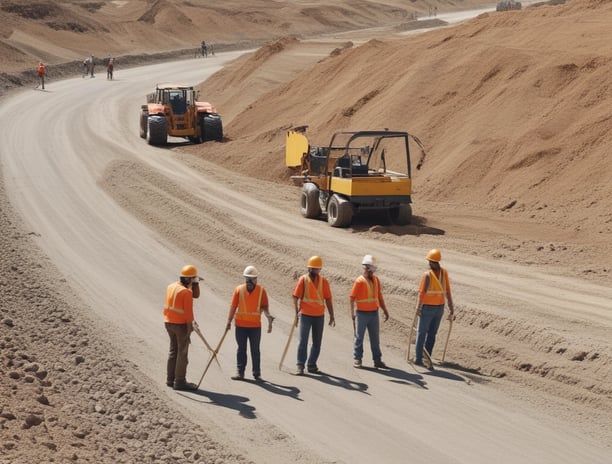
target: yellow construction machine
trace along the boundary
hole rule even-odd
[[[177,84],[156,85],[155,92],[147,95],[147,104],[141,106],[140,119],[140,136],[146,139],[150,145],[162,145],[167,143],[168,136],[183,137],[194,143],[200,143],[212,140],[221,141],[223,137],[222,121],[214,106],[208,102],[197,101],[198,93],[192,86]]]
[[[302,184],[300,205],[301,214],[307,218],[317,218],[325,214],[330,225],[334,227],[349,227],[356,213],[372,210],[387,210],[390,220],[399,225],[409,224],[412,218],[411,195],[411,168],[409,142],[411,138],[420,148],[422,153],[421,162],[424,156],[423,146],[418,138],[406,132],[385,130],[379,131],[343,131],[334,133],[328,146],[311,146],[305,134],[306,126],[288,130],[286,141],[286,167],[299,169],[300,174],[291,177]]]

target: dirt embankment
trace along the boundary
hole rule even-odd
[[[220,5],[169,0],[157,0],[153,2],[142,0],[99,2],[39,0],[32,2],[7,1],[0,5],[0,21],[4,26],[0,34],[0,56],[4,60],[0,77],[0,92],[30,84],[36,80],[35,71],[40,60],[48,66],[50,80],[79,75],[83,59],[93,55],[99,65],[110,56],[114,56],[117,68],[194,55],[201,41],[205,40],[217,51],[254,48],[267,41],[290,35],[303,38],[331,32],[394,25],[400,27],[427,13],[429,7],[427,2],[418,0],[408,5],[400,1],[380,3],[372,1],[350,2],[346,0],[338,2],[315,2],[306,6],[290,0],[279,2],[230,0]],[[490,3],[483,0],[467,0],[439,6],[448,10],[465,8]]]
[[[548,264],[588,278],[610,282],[612,269],[611,166],[606,160],[612,140],[609,109],[612,105],[612,62],[608,44],[612,38],[607,24],[612,20],[612,4],[589,0],[576,0],[565,5],[530,8],[523,11],[485,14],[463,25],[406,38],[376,39],[357,47],[339,48],[282,83],[270,80],[272,67],[283,61],[280,57],[262,64],[256,55],[245,57],[206,82],[206,97],[223,102],[222,111],[232,116],[226,123],[227,143],[203,147],[189,147],[188,151],[272,182],[288,182],[289,171],[284,166],[284,138],[288,127],[309,125],[307,134],[314,145],[325,145],[334,131],[346,129],[375,128],[408,129],[424,142],[427,154],[422,170],[413,169],[414,211],[423,224],[449,231],[470,230],[468,222],[452,225],[456,210],[469,211],[474,223],[498,232],[498,238],[507,240],[504,248],[483,246],[490,257]],[[250,75],[241,85],[250,105],[239,112],[236,100],[225,100],[225,84],[229,75]],[[435,208],[444,204],[450,207],[437,218]],[[252,88],[258,88],[261,94],[253,96]]]

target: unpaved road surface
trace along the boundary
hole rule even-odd
[[[413,316],[415,293],[427,250],[438,243],[435,235],[425,235],[418,245],[410,242],[414,234],[332,229],[323,222],[301,219],[297,207],[298,190],[294,187],[253,181],[243,174],[219,168],[209,160],[181,155],[178,142],[166,148],[150,148],[138,135],[138,108],[158,81],[200,82],[236,55],[228,54],[204,62],[193,60],[122,71],[116,81],[76,79],[56,83],[45,91],[26,91],[5,100],[0,109],[0,159],[9,198],[39,245],[83,301],[83,308],[95,316],[98,331],[122,350],[171,405],[212,435],[256,463],[387,462],[431,463],[610,463],[610,392],[597,392],[600,380],[609,378],[612,289],[568,277],[549,275],[538,268],[482,259],[472,253],[443,248],[444,264],[448,265],[460,316],[455,326],[448,356],[451,364],[432,373],[414,368],[404,361],[406,330]],[[221,370],[213,364],[198,393],[177,394],[163,386],[167,340],[160,315],[164,289],[186,262],[196,264],[204,277],[203,294],[196,306],[196,316],[208,340],[215,345],[223,331],[232,290],[240,283],[243,266],[255,264],[271,297],[271,313],[277,317],[273,332],[262,336],[262,369],[266,384],[230,381],[235,359],[235,341],[228,335],[220,353]],[[282,371],[277,368],[294,314],[290,295],[296,273],[302,273],[307,257],[320,254],[336,301],[337,327],[326,328],[319,366],[327,375],[298,377],[291,375],[295,354],[295,339]],[[383,358],[392,368],[388,371],[372,370],[367,345],[362,370],[352,368],[352,329],[348,314],[348,293],[364,253],[377,255],[391,318],[382,328]],[[551,391],[544,392],[539,380],[548,376],[542,371],[522,379],[517,363],[533,370],[536,358],[559,378]],[[189,379],[197,382],[209,355],[196,338],[190,356]],[[580,390],[588,416],[582,417],[572,399],[576,378],[593,386]],[[563,370],[582,362],[602,363],[590,379],[591,370]],[[485,339],[482,327],[498,325],[497,340]],[[485,369],[466,369],[480,358]]]

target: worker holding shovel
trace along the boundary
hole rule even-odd
[[[193,329],[193,299],[199,297],[200,293],[199,283],[201,279],[197,274],[197,269],[192,265],[185,265],[181,271],[179,281],[168,285],[166,292],[165,305],[163,311],[165,325],[170,341],[169,353],[167,363],[167,373],[166,384],[176,390],[197,390],[197,385],[186,381],[186,373],[188,361],[188,352],[190,340],[190,335]]]
[[[261,376],[260,357],[261,323],[261,317],[262,311],[268,320],[268,334],[272,329],[272,324],[274,317],[270,315],[268,308],[269,306],[267,292],[261,285],[257,284],[257,270],[254,266],[248,265],[242,273],[246,283],[236,287],[231,301],[226,330],[230,329],[233,319],[235,323],[235,336],[237,344],[237,371],[231,380],[243,380],[247,362],[247,341],[250,347],[252,362],[252,373],[255,381],[263,381]]]
[[[422,277],[419,290],[419,302],[416,313],[419,317],[415,350],[415,364],[423,367],[423,357],[424,349],[431,355],[433,351],[437,333],[443,316],[445,304],[448,301],[449,313],[449,320],[454,319],[454,306],[451,293],[451,288],[447,270],[442,268],[440,264],[441,258],[441,252],[433,248],[426,256],[430,269]],[[433,366],[429,363],[428,368]]]
[[[390,317],[383,296],[380,280],[374,274],[377,269],[377,259],[371,255],[365,255],[362,261],[363,274],[356,279],[352,288],[349,299],[351,316],[353,320],[355,332],[353,354],[355,368],[362,368],[362,363],[364,338],[367,330],[374,364],[376,369],[386,369],[387,365],[382,360],[382,353],[380,347],[379,309],[383,311],[385,322]]]

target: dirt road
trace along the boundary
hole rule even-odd
[[[448,463],[609,462],[609,392],[597,393],[598,375],[609,376],[612,289],[575,279],[547,274],[537,268],[493,261],[453,250],[448,240],[444,251],[461,315],[454,332],[450,358],[455,368],[428,372],[414,369],[403,360],[407,327],[413,316],[415,290],[428,248],[440,243],[436,235],[389,234],[332,229],[322,222],[302,219],[298,212],[296,187],[254,182],[205,160],[190,157],[172,148],[151,148],[138,135],[138,108],[155,83],[170,80],[201,81],[235,55],[229,53],[204,62],[193,60],[124,71],[114,82],[75,79],[51,84],[46,92],[25,92],[7,99],[0,109],[0,154],[8,195],[43,250],[99,321],[99,330],[124,351],[175,406],[212,435],[258,463],[383,462]],[[255,264],[271,297],[271,311],[277,318],[273,332],[262,337],[262,369],[266,383],[232,382],[235,342],[229,335],[220,353],[222,371],[213,365],[197,394],[179,394],[163,389],[166,342],[160,315],[163,290],[186,261],[197,265],[206,282],[195,312],[205,335],[213,343],[221,337],[233,288],[241,282],[241,271],[248,264]],[[295,274],[303,272],[307,257],[320,253],[335,296],[338,327],[326,328],[320,366],[329,375],[292,377],[295,340],[282,372],[277,367],[294,314],[290,296]],[[392,318],[383,326],[383,357],[393,369],[375,372],[366,356],[364,370],[353,369],[347,295],[364,253],[376,254]],[[594,388],[582,393],[592,410],[582,420],[569,401],[576,383],[551,380],[562,393],[540,393],[537,374],[517,385],[496,378],[516,376],[512,368],[516,363],[533,364],[536,357],[558,376],[577,377]],[[191,380],[198,380],[208,353],[194,339],[189,370]],[[589,379],[588,369],[567,368],[583,362],[600,363],[605,370]],[[497,341],[482,332],[483,326],[500,326]],[[461,369],[480,356],[485,370]]]

